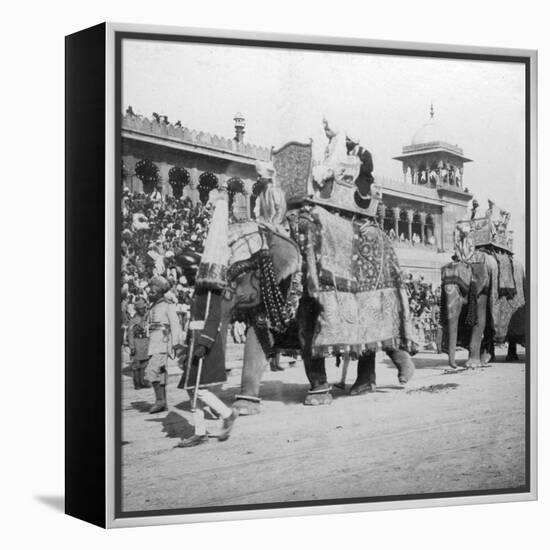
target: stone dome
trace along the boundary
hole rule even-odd
[[[430,107],[430,117],[428,121],[416,131],[412,139],[411,145],[419,145],[436,142],[444,142],[450,144],[456,144],[452,137],[445,127],[438,121],[434,117],[433,103]]]
[[[449,143],[452,143],[439,123],[432,119],[417,130],[412,139],[412,145],[418,145],[428,143],[441,141]]]

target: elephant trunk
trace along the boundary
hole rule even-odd
[[[460,291],[457,285],[453,284],[446,284],[444,287],[445,299],[446,305],[444,315],[446,315],[447,335],[448,346],[449,364],[452,368],[457,368],[456,359],[456,352],[458,331],[459,319],[462,306],[462,299]]]

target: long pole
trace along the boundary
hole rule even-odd
[[[191,411],[196,410],[198,393],[202,371],[203,363],[203,357],[201,357],[198,362],[195,384],[195,389],[193,395]],[[211,292],[209,289],[207,295],[206,307],[204,317],[204,321],[206,322],[209,313],[211,298]],[[192,355],[191,360],[192,362]]]
[[[188,390],[188,386],[193,357],[194,351],[195,333],[194,329],[188,328],[191,332],[190,339],[190,343],[188,353],[188,361],[184,386],[184,390]],[[190,327],[192,326],[190,321],[189,326]]]

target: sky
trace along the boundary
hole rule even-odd
[[[136,113],[151,117],[152,111],[167,115],[172,122],[179,120],[188,128],[229,138],[234,136],[233,116],[240,111],[246,119],[245,140],[258,145],[279,147],[289,141],[314,139],[314,153],[320,157],[326,144],[322,123],[324,115],[331,124],[358,138],[373,155],[375,176],[402,180],[401,163],[393,159],[421,126],[429,121],[430,104],[434,106],[434,118],[441,130],[441,139],[460,146],[472,161],[464,166],[464,184],[474,195],[485,212],[488,197],[512,214],[512,227],[515,232],[515,251],[518,259],[524,260],[525,218],[525,81],[523,64],[342,53],[136,40],[123,40],[122,110],[131,105]]]

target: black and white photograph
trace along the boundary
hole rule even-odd
[[[530,82],[526,59],[512,56],[343,46],[292,44],[122,33],[117,38],[116,150],[117,242],[116,410],[117,516],[131,517],[479,496],[519,495],[531,492],[530,402],[530,211],[529,150]]]
[[[3,4],[2,93],[2,368],[2,548],[105,550],[310,550],[370,548],[377,550],[537,550],[548,545],[550,439],[546,331],[550,290],[545,238],[550,234],[549,137],[550,36],[544,2],[530,0],[519,3],[426,0],[379,2],[216,0],[201,2],[124,0],[71,3],[24,0]]]

